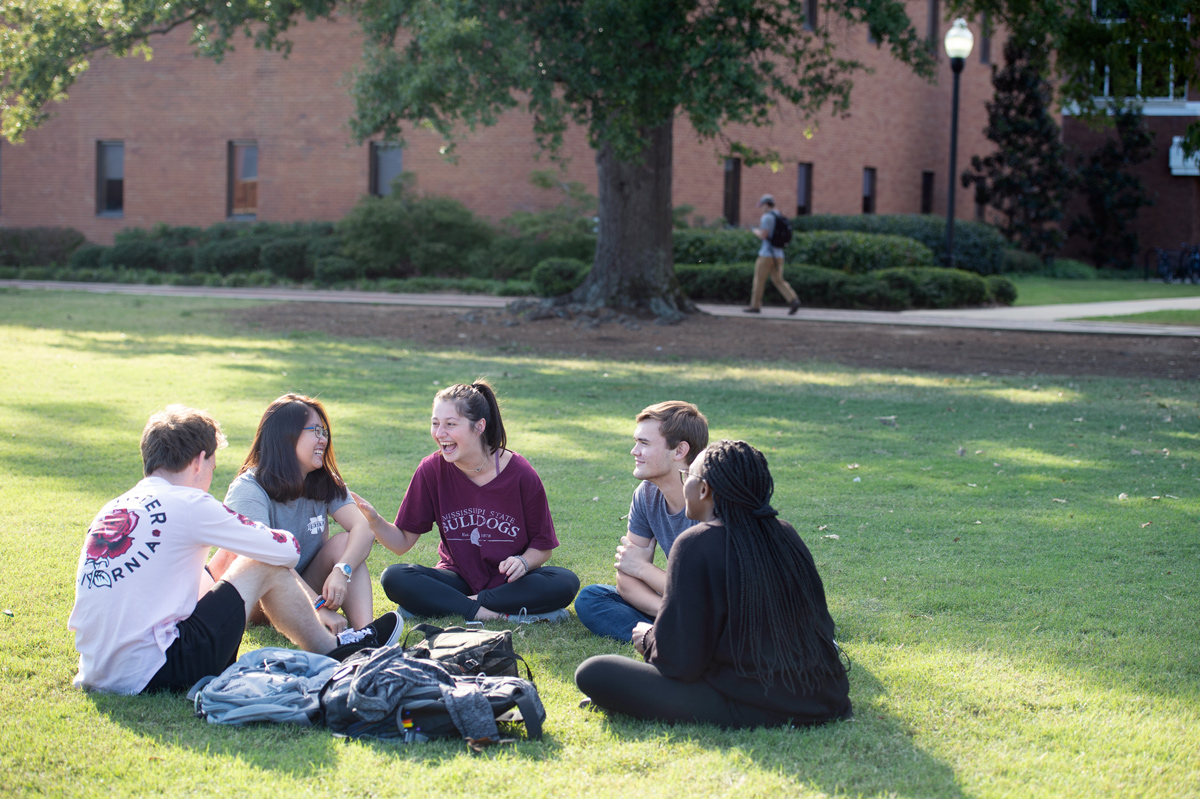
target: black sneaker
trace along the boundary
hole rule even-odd
[[[338,645],[328,656],[340,661],[352,654],[365,648],[380,648],[395,645],[403,629],[402,619],[396,611],[389,611],[366,626],[358,630],[348,629],[337,635]]]
[[[761,308],[748,307],[743,309],[743,313],[752,313],[756,314],[761,313]]]
[[[801,302],[798,297],[792,301],[789,306],[788,315],[794,315],[801,306]]]

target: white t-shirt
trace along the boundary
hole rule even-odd
[[[76,600],[68,622],[81,657],[74,685],[113,693],[134,694],[140,692],[166,661],[165,652],[178,637],[177,623],[192,615],[200,595],[201,576],[211,547],[220,547],[271,565],[294,566],[300,550],[293,536],[286,531],[274,530],[237,514],[203,490],[175,485],[159,477],[147,477],[128,492],[104,505],[91,524],[79,558],[76,576]]]

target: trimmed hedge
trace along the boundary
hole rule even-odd
[[[293,280],[302,281],[312,276],[312,270],[309,264],[308,253],[310,238],[284,238],[272,240],[262,246],[259,262],[262,268],[273,274]]]
[[[931,215],[817,215],[797,217],[792,221],[796,233],[833,230],[904,236],[922,243],[932,251],[936,263],[945,263],[946,219]],[[956,267],[984,275],[1004,273],[1006,266],[1005,254],[1009,247],[1008,243],[996,229],[985,223],[969,220],[956,220],[955,229]]]
[[[874,271],[897,268],[926,268],[935,266],[933,253],[928,247],[912,239],[899,236],[838,231],[820,231],[796,236],[786,254],[797,262],[843,271],[849,274],[863,274]]]
[[[341,282],[355,280],[363,277],[363,268],[355,261],[341,256],[331,255],[317,258],[314,267],[314,277],[316,282],[321,285],[331,285]]]
[[[0,226],[0,266],[23,267],[41,267],[53,264],[65,265],[77,249],[86,243],[84,235],[73,228],[53,227],[9,228]]]
[[[154,241],[131,239],[125,239],[104,250],[98,264],[105,268],[158,271],[163,271],[165,250],[161,244]]]
[[[195,262],[196,271],[209,272],[225,275],[236,273],[257,271],[260,266],[262,248],[271,240],[258,237],[238,237],[212,241],[197,248]]]
[[[762,243],[751,231],[743,229],[715,229],[697,228],[677,230],[673,233],[674,262],[678,265],[687,264],[740,263],[754,258]],[[790,257],[794,249],[790,247],[786,251]]]
[[[554,297],[570,293],[583,282],[591,268],[590,264],[578,259],[568,258],[549,258],[542,261],[533,269],[531,279],[534,291],[540,297]]]

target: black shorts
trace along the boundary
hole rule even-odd
[[[246,622],[246,613],[244,599],[232,584],[220,580],[198,603],[192,615],[177,624],[179,636],[166,651],[166,662],[144,688],[143,692],[167,691],[186,692],[202,678],[219,674],[236,660]]]

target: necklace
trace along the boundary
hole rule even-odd
[[[469,471],[473,473],[478,473],[482,471],[488,464],[489,460],[486,454],[483,463],[479,467]]]

